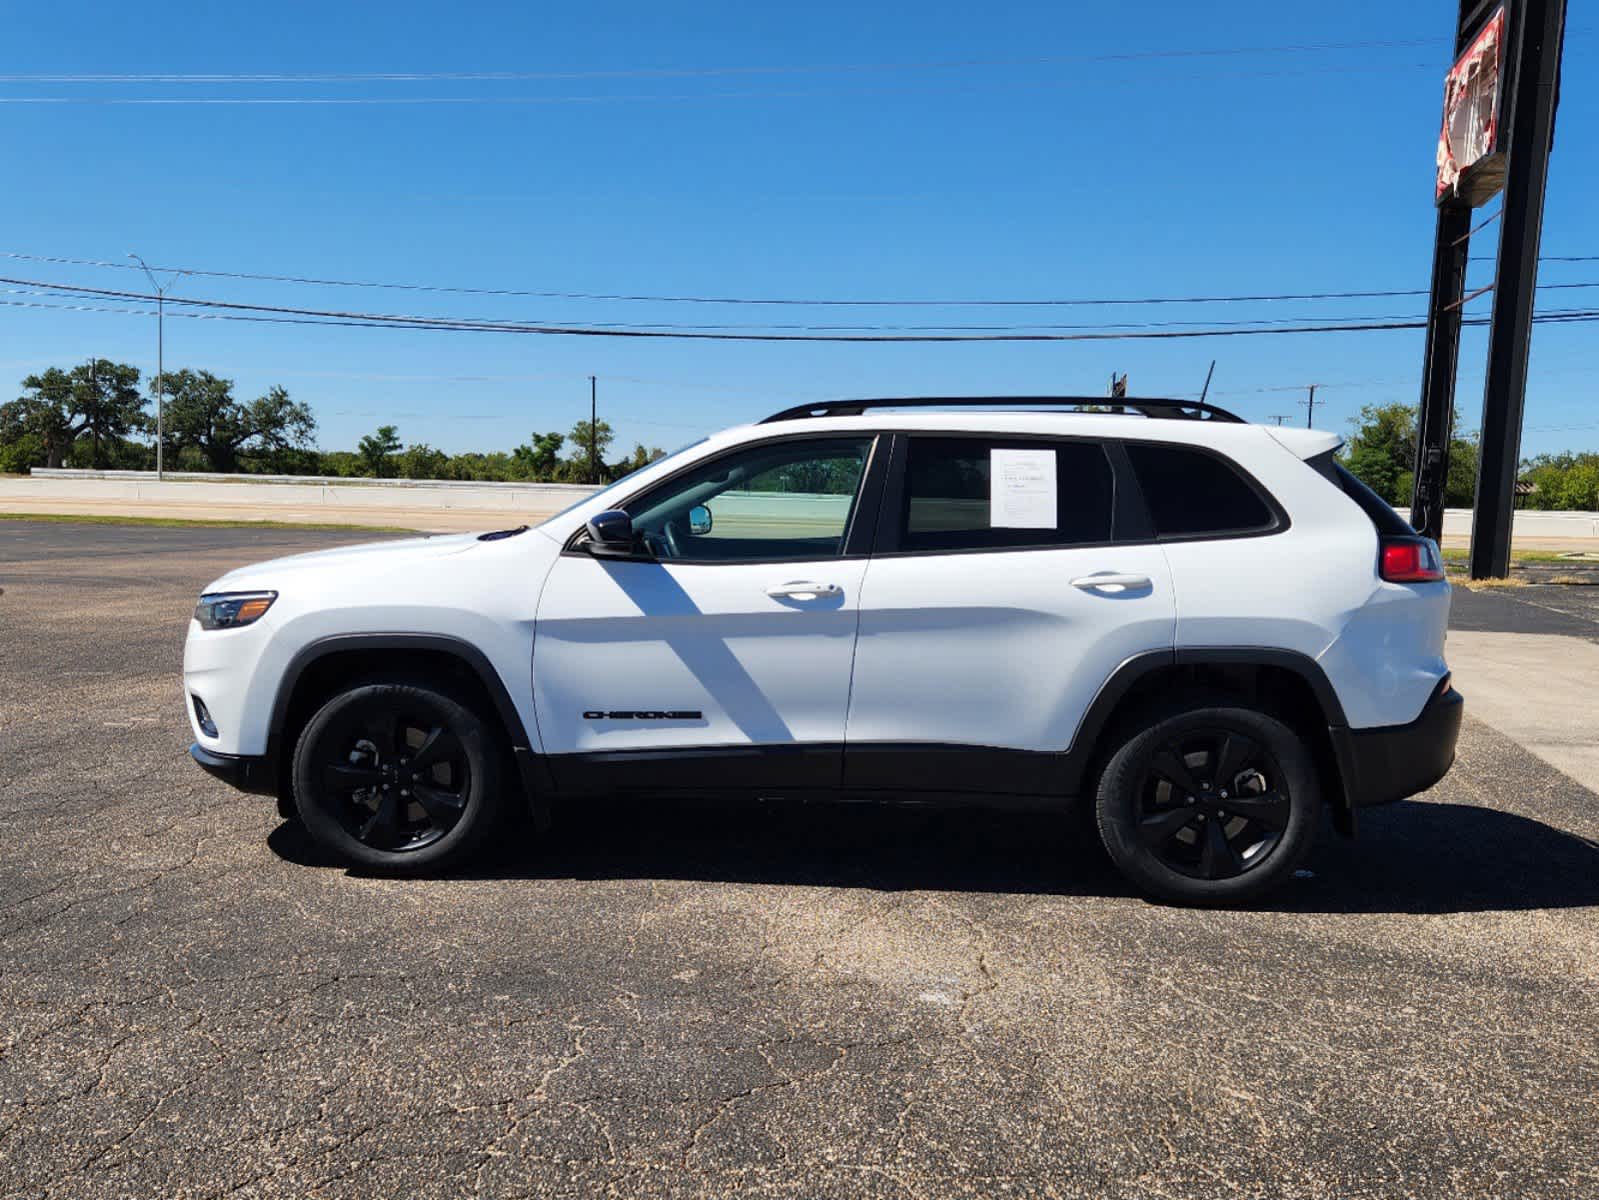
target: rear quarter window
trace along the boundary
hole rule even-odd
[[[1339,488],[1364,511],[1381,536],[1413,536],[1415,532],[1412,526],[1372,489],[1337,462],[1332,451],[1308,460],[1308,464]]]
[[[1276,512],[1252,483],[1222,457],[1185,446],[1127,442],[1124,447],[1135,471],[1157,537],[1189,537],[1249,534],[1274,530],[1280,522]]]

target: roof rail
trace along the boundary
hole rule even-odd
[[[890,408],[982,408],[1005,409],[1043,408],[1087,409],[1136,412],[1146,417],[1164,419],[1210,420],[1231,423],[1244,423],[1244,419],[1229,411],[1206,403],[1174,398],[1122,398],[1071,396],[922,397],[831,400],[791,407],[765,418],[762,423],[821,417],[861,415],[868,410]]]

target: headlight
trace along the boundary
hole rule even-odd
[[[267,612],[277,597],[274,591],[220,593],[201,595],[193,616],[205,630],[236,628],[251,624]]]

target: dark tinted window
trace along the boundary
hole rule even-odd
[[[1103,449],[1095,443],[916,437],[909,440],[904,506],[901,516],[901,547],[906,550],[948,550],[1066,545],[1109,541],[1112,533],[1113,475]]]
[[[1254,488],[1220,457],[1184,447],[1128,442],[1126,446],[1158,536],[1185,536],[1255,531],[1271,527],[1276,522],[1272,511]]]

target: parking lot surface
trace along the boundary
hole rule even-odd
[[[403,882],[359,877],[321,861],[269,801],[232,793],[190,764],[179,684],[181,642],[197,589],[234,564],[359,539],[355,535],[2,524],[0,540],[0,1196],[645,1196],[1543,1197],[1599,1195],[1599,811],[1595,796],[1489,727],[1469,719],[1455,772],[1423,799],[1365,813],[1356,843],[1325,832],[1302,877],[1261,911],[1201,913],[1136,899],[1072,820],[898,810],[619,804],[562,812],[549,835],[517,841],[471,877]],[[1480,629],[1516,623],[1515,596],[1459,606]],[[1545,587],[1538,598],[1577,621],[1588,603]]]

